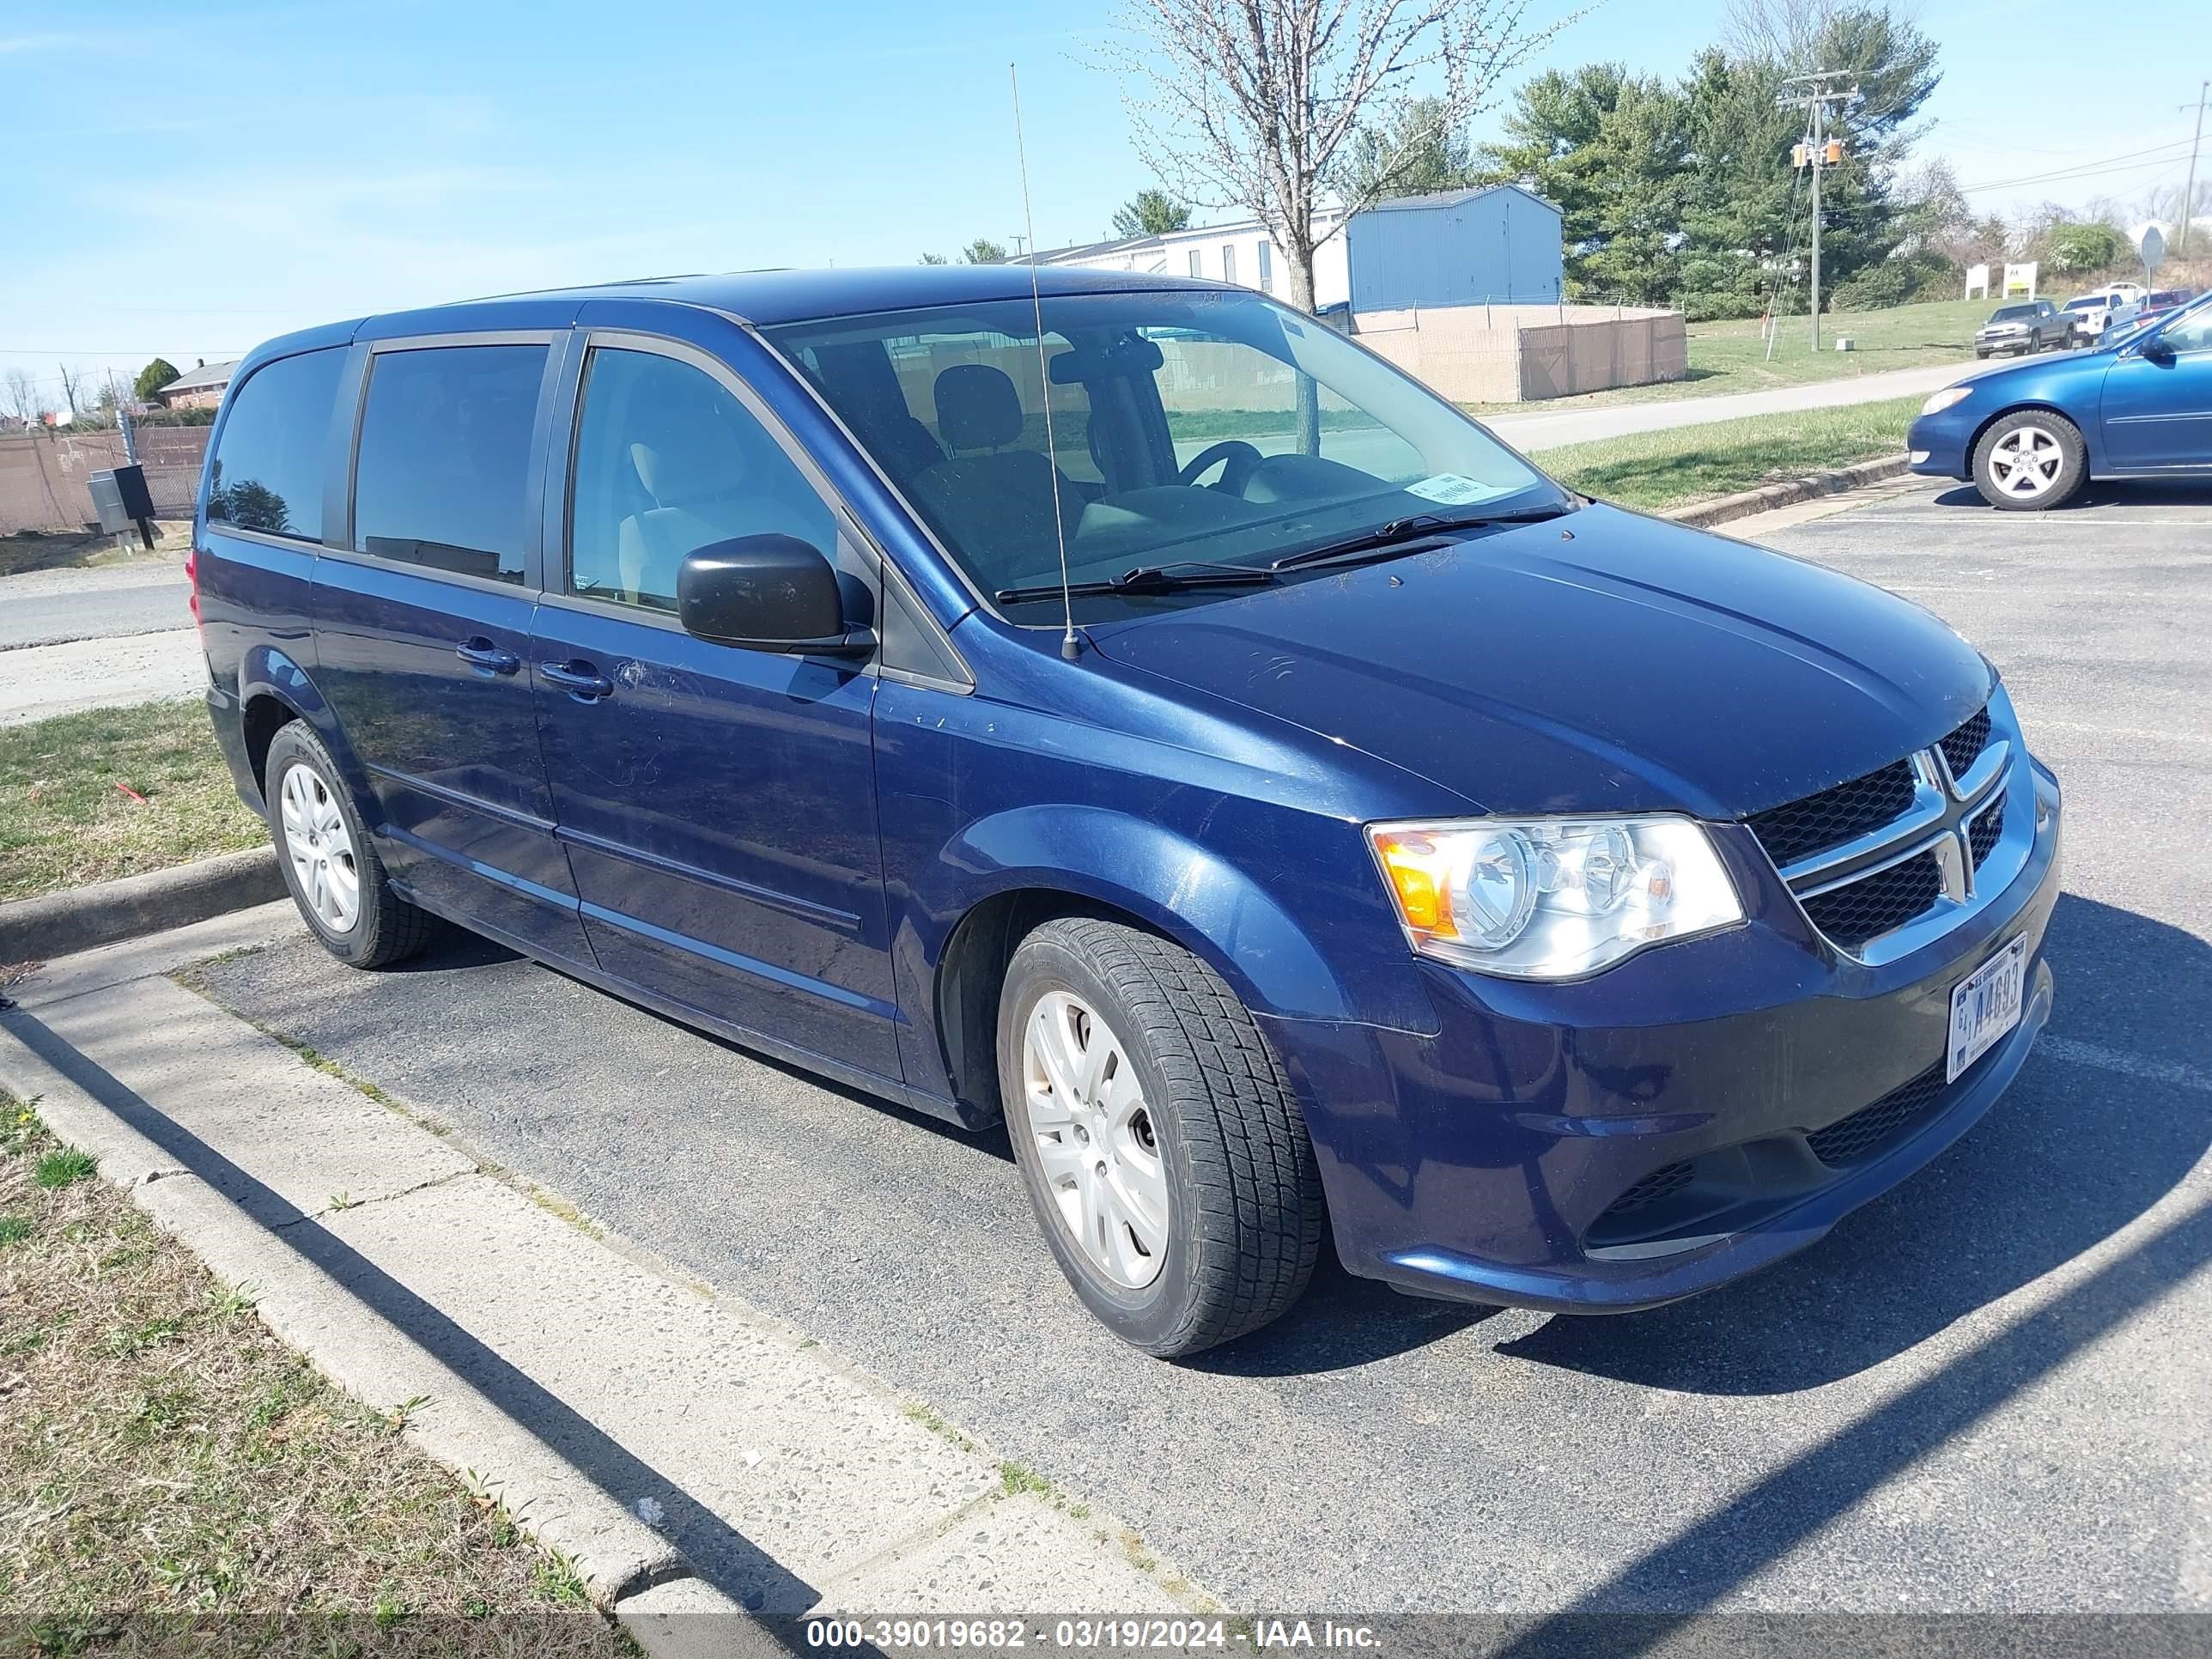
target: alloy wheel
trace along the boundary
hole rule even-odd
[[[352,930],[360,915],[360,877],[356,852],[339,803],[328,785],[307,765],[294,765],[284,774],[280,790],[280,814],[286,848],[302,896],[319,920],[332,933],[343,933]]]
[[[2021,501],[2038,499],[2055,489],[2065,468],[2065,453],[2057,436],[2046,428],[2027,424],[2006,433],[1992,447],[1987,465],[1993,482],[2001,493]]]
[[[1087,1003],[1067,991],[1050,991],[1031,1010],[1023,1036],[1023,1073],[1027,1123],[1040,1170],[1060,1218],[1091,1263],[1118,1286],[1136,1291],[1149,1286],[1163,1270],[1169,1235],[1168,1182],[1139,1074],[1121,1039]]]

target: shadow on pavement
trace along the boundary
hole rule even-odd
[[[640,1493],[665,1494],[665,1531],[704,1577],[750,1608],[803,1609],[820,1600],[816,1590],[688,1492],[447,1316],[197,1136],[176,1123],[29,1013],[17,1010],[6,1016],[7,1029],[36,1054],[188,1171],[230,1199],[301,1257],[316,1267],[482,1393],[497,1410],[581,1472],[619,1507],[628,1511]]]
[[[1854,1421],[1635,1560],[1501,1651],[1498,1659],[1530,1659],[1582,1652],[1588,1614],[1609,1609],[1679,1607],[1686,1583],[1695,1583],[1701,1608],[1720,1599],[1796,1549],[1889,1480],[1931,1455],[2063,1366],[2077,1353],[2148,1307],[2212,1259],[2212,1206],[2199,1202],[2069,1289]],[[1622,1655],[1646,1652],[1700,1615],[1686,1610],[1613,1632],[1609,1651]],[[1998,1620],[1967,1620],[1974,1652],[2026,1651]],[[2170,1651],[2203,1651],[2195,1644]]]
[[[2067,502],[2046,511],[2061,515],[2093,507],[2212,505],[2212,483],[2203,480],[2093,479]],[[1993,514],[1997,512],[1970,483],[1948,487],[1934,498],[1934,505]]]

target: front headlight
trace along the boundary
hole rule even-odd
[[[1923,403],[1920,412],[1923,416],[1935,415],[1960,403],[1970,395],[1972,388],[1967,386],[1955,386],[1938,392],[1932,395]]]
[[[1694,936],[1742,920],[1742,904],[1705,830],[1680,817],[1524,820],[1480,819],[1370,824],[1367,833],[1409,941],[1418,952],[1485,973],[1523,979],[1568,979],[1594,973],[1651,944]]]

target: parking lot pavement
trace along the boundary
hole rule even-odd
[[[209,976],[220,999],[459,1126],[489,1152],[642,1243],[802,1327],[1016,1459],[1117,1512],[1235,1607],[1467,1608],[2203,1609],[2212,1605],[2211,1376],[2212,873],[2201,826],[2212,811],[2212,494],[2094,491],[2081,508],[2044,515],[1996,514],[1967,493],[1928,487],[1780,532],[1784,550],[1892,586],[1936,610],[2003,665],[2030,737],[2068,787],[2067,891],[2051,925],[2059,1001],[2049,1036],[2008,1098],[1939,1162],[1798,1257],[1741,1285],[1650,1313],[1582,1321],[1411,1302],[1329,1271],[1281,1325],[1190,1364],[1168,1366],[1122,1348],[1084,1314],[1048,1261],[1000,1136],[973,1139],[841,1094],[458,935],[405,971],[357,975],[301,939],[218,965]]]

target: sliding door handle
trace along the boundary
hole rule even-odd
[[[504,676],[514,674],[520,667],[520,659],[515,653],[498,647],[489,638],[476,636],[456,647],[455,654],[464,662],[481,673]]]
[[[610,698],[614,690],[613,683],[586,661],[577,659],[565,662],[540,663],[539,674],[547,684],[568,693],[575,701],[587,704]]]

